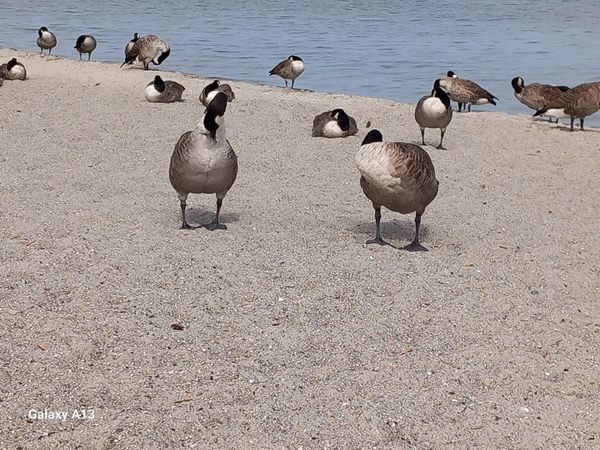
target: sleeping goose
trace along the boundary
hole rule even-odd
[[[223,93],[217,93],[213,100],[209,103],[203,118],[194,130],[186,132],[181,136],[174,149],[170,163],[169,176],[172,185],[177,192],[180,202],[182,218],[181,230],[191,228],[186,220],[186,201],[189,194],[194,193],[216,194],[217,202],[216,216],[213,222],[205,227],[211,230],[228,228],[219,222],[219,215],[224,198],[236,179],[238,168],[236,155],[226,137],[226,132],[223,118],[227,104],[227,96]]]
[[[45,27],[41,27],[38,31],[38,38],[36,42],[38,47],[40,47],[41,51],[40,53],[43,54],[43,50],[46,49],[48,50],[48,55],[50,55],[51,51],[57,44],[57,40],[55,34],[51,32]]]
[[[526,106],[536,111],[542,109],[548,104],[561,98],[564,93],[570,89],[568,86],[558,86],[536,83],[525,85],[522,77],[516,77],[510,82],[514,90],[514,95],[517,100]],[[553,116],[547,114],[552,122]],[[558,122],[558,118],[556,118],[557,124]]]
[[[4,64],[0,65],[0,80],[4,79],[9,80],[25,80],[27,75],[24,65],[18,62],[16,58],[12,58],[9,62]]]
[[[136,41],[139,40],[139,33],[135,32],[137,33],[134,33],[133,38],[127,43],[124,51],[125,57],[126,59],[128,55],[128,54]]]
[[[87,52],[88,56],[88,62],[91,58],[92,52],[96,49],[97,43],[96,39],[90,35],[80,35],[77,40],[75,44],[74,48],[79,52],[80,60],[82,60],[82,54]]]
[[[579,85],[563,93],[561,97],[551,101],[541,109],[536,112],[533,116],[548,115],[563,118],[570,118],[571,122],[569,130],[574,131],[574,119],[580,118],[580,130],[584,131],[584,121],[585,117],[592,115],[600,109],[600,82],[592,82]]]
[[[231,102],[235,99],[235,95],[229,84],[221,84],[219,80],[215,80],[206,86],[202,91],[199,97],[200,102],[205,106],[209,104],[218,92],[223,92],[227,97],[227,101]]]
[[[355,119],[347,115],[343,109],[335,109],[332,111],[326,111],[316,116],[313,121],[312,137],[321,137],[334,138],[345,137],[357,134],[358,130]]]
[[[169,103],[179,101],[181,100],[182,94],[185,89],[184,86],[174,81],[165,81],[158,75],[156,75],[153,81],[148,84],[145,90],[145,97],[148,102],[159,103]]]
[[[425,145],[424,135],[425,133],[425,128],[439,128],[441,132],[440,144],[435,148],[444,149],[443,144],[443,139],[446,129],[452,118],[452,109],[450,105],[450,99],[444,90],[440,89],[440,79],[435,81],[433,89],[430,95],[422,97],[418,102],[415,109],[415,118],[421,130],[422,141],[422,145]]]
[[[130,65],[136,60],[143,63],[144,70],[148,70],[148,66],[150,62],[156,65],[160,65],[170,54],[170,47],[168,43],[156,35],[146,35],[134,42],[129,51],[126,51],[125,60],[121,67],[127,64]]]
[[[460,113],[464,104],[465,111],[468,105],[468,111],[471,112],[471,105],[479,105],[489,103],[496,105],[497,98],[489,92],[481,87],[473,81],[465,79],[460,79],[453,71],[448,71],[447,77],[440,79],[440,87],[447,93],[451,100],[458,103],[458,110]]]
[[[301,75],[304,71],[304,64],[302,58],[294,55],[290,55],[287,59],[285,59],[279,63],[272,69],[270,70],[269,75],[276,75],[284,79],[286,87],[288,86],[288,80],[292,80],[291,87],[293,90],[295,79]]]
[[[400,142],[384,143],[382,134],[377,130],[371,130],[365,138],[355,158],[356,165],[361,174],[360,183],[364,193],[372,203],[375,211],[376,233],[375,239],[367,241],[367,244],[375,243],[383,245],[388,244],[381,238],[380,231],[381,207],[404,214],[416,212],[415,221],[416,230],[414,240],[405,249],[412,251],[427,251],[419,242],[419,233],[421,217],[427,207],[436,197],[438,190],[438,185],[433,164],[427,152],[417,145]]]

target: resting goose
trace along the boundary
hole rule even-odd
[[[279,63],[272,69],[270,70],[269,75],[276,75],[284,79],[286,88],[288,85],[288,80],[292,80],[291,87],[293,90],[295,79],[299,77],[304,71],[304,64],[302,58],[295,55],[291,55],[286,59],[285,59]]]
[[[50,55],[51,51],[57,44],[57,40],[55,34],[51,32],[45,27],[41,27],[38,31],[38,38],[36,42],[38,47],[40,47],[41,51],[40,53],[43,54],[43,50],[46,49],[48,50],[48,55]]]
[[[525,85],[523,78],[519,77],[516,77],[510,82],[514,90],[514,95],[517,100],[526,106],[536,111],[542,109],[548,104],[559,100],[570,88],[566,86],[559,86],[536,83]],[[551,121],[554,116],[547,114]],[[556,120],[558,124],[558,116]]]
[[[189,193],[197,193],[216,194],[217,202],[216,216],[213,222],[205,227],[211,230],[227,228],[219,222],[219,215],[224,198],[236,179],[238,168],[236,155],[226,137],[226,132],[223,118],[227,104],[227,96],[223,93],[218,93],[208,106],[202,120],[194,130],[186,132],[181,136],[174,149],[170,163],[169,176],[172,185],[177,192],[180,202],[182,218],[182,230],[191,228],[186,220],[186,201]]]
[[[450,99],[444,90],[440,89],[440,79],[435,81],[433,89],[430,95],[422,97],[418,102],[415,109],[415,119],[420,127],[422,139],[422,145],[426,145],[424,140],[425,128],[439,128],[441,132],[440,144],[435,148],[444,149],[443,144],[443,138],[447,127],[451,121],[452,117],[452,109],[450,103]]]
[[[319,137],[336,138],[345,137],[357,134],[358,130],[356,120],[346,114],[346,112],[342,109],[335,109],[332,111],[326,111],[316,116],[313,121],[312,137]]]
[[[218,92],[223,92],[226,96],[228,102],[232,102],[235,98],[235,94],[229,84],[221,84],[219,80],[215,80],[206,86],[202,91],[199,97],[200,102],[205,106],[209,104]]]
[[[460,79],[453,71],[448,71],[447,77],[440,79],[440,87],[447,93],[451,100],[458,103],[458,110],[460,113],[464,104],[465,110],[471,111],[471,105],[479,105],[489,103],[495,106],[497,98],[489,92],[481,87],[473,81],[465,79]]]
[[[27,75],[24,65],[18,62],[16,58],[12,58],[9,62],[4,64],[0,65],[0,80],[4,79],[9,80],[25,80]]]
[[[169,103],[179,101],[181,100],[182,94],[185,89],[184,86],[174,81],[165,81],[158,75],[156,75],[153,81],[148,84],[145,90],[145,97],[148,102],[157,103]]]
[[[371,130],[365,138],[355,158],[356,165],[361,174],[360,183],[364,193],[372,203],[375,211],[376,233],[375,239],[367,241],[367,244],[375,243],[383,245],[387,243],[381,238],[380,231],[381,207],[404,214],[416,212],[415,221],[416,230],[414,240],[405,249],[412,251],[427,251],[419,242],[419,233],[421,217],[427,207],[436,197],[438,190],[438,185],[433,164],[427,152],[417,145],[400,142],[384,143],[382,134],[377,130]]]
[[[570,130],[574,132],[574,119],[580,118],[580,130],[584,131],[584,121],[585,117],[592,115],[600,109],[600,82],[592,82],[578,85],[563,93],[561,97],[551,101],[541,109],[536,112],[533,116],[550,115],[554,117],[567,118],[571,118]]]
[[[147,35],[136,40],[128,51],[126,51],[125,60],[121,67],[127,64],[130,65],[136,60],[142,63],[145,70],[148,70],[148,66],[150,62],[156,65],[160,65],[170,54],[170,47],[168,43],[156,35]]]
[[[80,60],[82,60],[82,54],[87,52],[88,56],[88,62],[91,58],[92,52],[96,49],[97,43],[96,39],[90,35],[80,35],[77,40],[75,44],[74,48],[79,52]]]

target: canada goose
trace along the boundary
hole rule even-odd
[[[563,93],[561,97],[551,101],[533,115],[535,116],[546,115],[550,115],[554,117],[570,117],[571,121],[570,130],[574,132],[574,122],[575,118],[580,118],[580,130],[583,131],[585,117],[592,115],[600,109],[600,82],[592,82],[578,85]]]
[[[440,79],[435,81],[433,89],[430,95],[422,97],[418,102],[415,109],[415,119],[420,127],[422,139],[422,145],[425,145],[424,135],[425,133],[425,128],[439,128],[441,132],[440,144],[435,148],[444,149],[443,144],[443,138],[447,127],[451,121],[452,117],[452,110],[449,97],[444,90],[440,88]]]
[[[227,96],[223,93],[217,93],[206,109],[203,119],[194,130],[182,134],[174,149],[170,163],[169,176],[172,185],[177,192],[180,202],[182,218],[181,229],[189,229],[185,213],[187,196],[191,193],[197,193],[216,194],[217,202],[216,216],[213,222],[205,227],[212,230],[219,229],[227,229],[227,227],[219,222],[219,215],[224,198],[236,179],[238,168],[236,155],[229,142],[226,138],[226,132],[223,118],[227,104]]]
[[[97,41],[93,36],[89,35],[80,35],[77,40],[74,48],[79,52],[80,60],[82,60],[82,53],[88,53],[88,62],[91,58],[91,54],[95,49],[97,45]]]
[[[345,137],[357,134],[358,130],[356,120],[346,114],[346,112],[342,109],[335,109],[332,111],[327,111],[316,116],[313,121],[312,137],[321,137],[334,138]]]
[[[220,84],[220,80],[215,80],[206,86],[202,91],[199,97],[200,102],[206,107],[216,95],[219,92],[223,92],[226,96],[228,102],[232,102],[235,98],[235,95],[229,84]]]
[[[4,64],[0,65],[0,80],[4,79],[9,80],[25,80],[27,75],[24,65],[18,62],[16,58],[12,58],[9,62]]]
[[[517,100],[526,106],[536,111],[544,108],[544,106],[556,100],[561,98],[564,93],[570,89],[568,86],[558,86],[536,83],[525,85],[522,77],[516,77],[510,82],[514,90],[514,95]],[[553,117],[552,115],[547,114],[551,122]],[[558,124],[558,116],[556,120]]]
[[[41,27],[38,31],[37,47],[40,47],[41,51],[40,53],[43,54],[43,50],[46,49],[48,50],[48,55],[50,55],[51,51],[57,44],[57,40],[55,34],[51,32],[45,27]]]
[[[460,79],[453,71],[448,71],[447,77],[440,79],[440,87],[447,93],[451,100],[458,103],[458,111],[461,112],[463,105],[470,113],[472,104],[479,105],[489,103],[496,105],[497,98],[474,82],[466,79]]]
[[[294,55],[291,55],[286,59],[277,64],[274,68],[270,70],[269,75],[276,75],[284,79],[286,87],[288,86],[287,79],[292,81],[291,87],[293,90],[295,79],[301,75],[304,71],[304,64],[302,58]]]
[[[170,54],[170,47],[168,43],[156,35],[146,35],[136,40],[125,54],[125,60],[121,67],[126,64],[131,65],[136,59],[141,62],[142,62],[145,70],[148,70],[148,66],[150,62],[156,65],[160,65]]]
[[[130,53],[131,48],[132,48],[134,43],[138,40],[139,40],[139,33],[135,32],[137,33],[134,33],[133,37],[126,45],[124,52],[126,59],[129,51]]]
[[[158,75],[156,75],[153,81],[148,84],[145,90],[145,97],[148,102],[159,103],[169,103],[179,101],[181,100],[182,94],[185,89],[184,86],[174,81],[165,81]]]
[[[375,239],[367,241],[367,244],[375,243],[383,245],[387,243],[381,238],[380,231],[381,207],[404,214],[416,212],[415,221],[416,230],[414,240],[405,249],[412,251],[427,251],[419,242],[419,233],[421,217],[427,207],[437,195],[438,185],[433,164],[427,152],[417,145],[399,142],[384,143],[382,134],[378,130],[374,129],[367,134],[355,158],[356,165],[361,174],[360,184],[367,198],[371,200],[375,211],[376,233]]]

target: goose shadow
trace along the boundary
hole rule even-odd
[[[215,219],[216,210],[202,208],[200,207],[192,207],[188,206],[186,209],[186,221],[194,228],[201,228],[211,223]],[[219,220],[221,224],[228,224],[238,222],[239,218],[239,214],[235,212],[223,212],[222,208]]]
[[[414,239],[415,233],[415,227],[414,216],[409,221],[407,215],[407,219],[396,219],[386,220],[382,217],[380,224],[380,234],[385,241],[392,240],[409,243]],[[355,223],[350,231],[356,235],[362,236],[367,240],[372,239],[375,235],[375,221]],[[428,236],[428,228],[424,220],[421,224],[419,233],[422,240]],[[395,246],[390,244],[393,248],[399,248]]]

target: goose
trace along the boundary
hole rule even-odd
[[[286,87],[288,86],[288,80],[292,80],[291,87],[293,90],[295,79],[299,77],[304,71],[304,64],[303,59],[299,57],[291,54],[288,58],[283,60],[279,63],[269,72],[269,76],[276,75],[284,79]]]
[[[443,138],[447,127],[452,119],[452,109],[450,103],[450,99],[444,90],[440,88],[440,79],[435,81],[433,89],[430,95],[422,97],[418,102],[415,109],[415,119],[419,126],[421,131],[422,141],[422,145],[425,145],[424,135],[425,133],[425,128],[439,128],[441,132],[440,144],[435,148],[444,149],[443,144]]]
[[[219,216],[223,200],[236,179],[238,168],[237,157],[226,136],[226,132],[223,118],[227,104],[227,96],[223,93],[219,92],[209,104],[202,120],[195,129],[182,134],[174,149],[171,159],[169,171],[170,182],[177,193],[180,201],[182,220],[181,229],[187,229],[191,228],[186,219],[186,203],[189,193],[197,193],[216,194],[217,202],[216,216],[213,222],[205,227],[211,230],[228,228],[219,222]]]
[[[460,113],[464,105],[466,111],[467,105],[470,113],[472,104],[479,105],[489,103],[495,106],[498,98],[471,80],[461,79],[452,71],[447,71],[447,77],[440,79],[440,87],[447,93],[451,100],[458,103],[458,110]]]
[[[79,52],[80,60],[82,60],[82,54],[87,52],[88,56],[88,62],[91,58],[91,54],[95,49],[97,45],[97,41],[93,36],[89,35],[80,35],[77,40],[75,44],[74,48]]]
[[[419,235],[421,217],[428,205],[433,201],[437,194],[439,182],[436,178],[433,164],[427,152],[419,146],[412,144],[400,142],[394,142],[384,143],[382,134],[379,130],[373,129],[365,137],[355,158],[356,165],[361,175],[360,183],[363,191],[372,204],[375,211],[376,235],[375,239],[367,241],[367,245],[374,243],[382,245],[388,244],[382,238],[380,232],[381,207],[404,214],[416,212],[415,221],[416,230],[414,239],[405,249],[411,251],[428,251],[420,244]]]
[[[517,100],[526,106],[536,111],[545,108],[543,107],[557,99],[560,99],[564,93],[568,91],[570,88],[566,86],[559,86],[536,83],[525,85],[523,78],[519,77],[512,78],[511,84],[514,90],[514,95]],[[553,117],[552,115],[547,114],[551,122]],[[555,121],[558,123],[558,116]]]
[[[4,79],[9,80],[25,80],[27,75],[24,65],[18,62],[16,58],[12,58],[9,62],[4,64],[0,65],[0,80]]]
[[[346,114],[344,110],[340,108],[324,112],[316,116],[313,121],[312,137],[321,137],[334,138],[345,137],[357,134],[358,130],[356,120]]]
[[[145,97],[148,102],[157,103],[169,103],[179,101],[181,100],[182,94],[185,89],[184,86],[174,81],[165,81],[158,75],[156,75],[153,81],[148,84],[145,90]]]
[[[200,102],[205,106],[209,104],[218,92],[223,92],[226,96],[228,102],[232,102],[235,98],[235,95],[229,84],[221,84],[219,80],[215,80],[206,86],[202,91],[199,97]]]
[[[156,35],[146,35],[136,40],[128,51],[126,51],[124,63],[121,66],[133,64],[135,60],[142,62],[145,70],[148,70],[148,66],[150,62],[156,65],[160,65],[170,54],[170,47],[168,43]]]
[[[592,82],[578,85],[563,93],[562,97],[551,100],[534,114],[534,117],[542,115],[550,115],[554,117],[571,118],[570,130],[574,132],[574,120],[579,117],[580,123],[580,130],[584,131],[584,121],[585,117],[592,115],[600,109],[600,82]]]
[[[124,52],[126,59],[128,54],[128,53],[131,49],[136,41],[139,40],[139,33],[135,32],[137,33],[134,33],[133,37],[126,45]]]
[[[40,47],[41,51],[40,53],[43,54],[43,50],[46,49],[48,50],[48,55],[50,55],[51,51],[57,44],[57,39],[54,33],[50,32],[46,27],[41,27],[38,31],[38,38],[36,42],[38,47]]]

